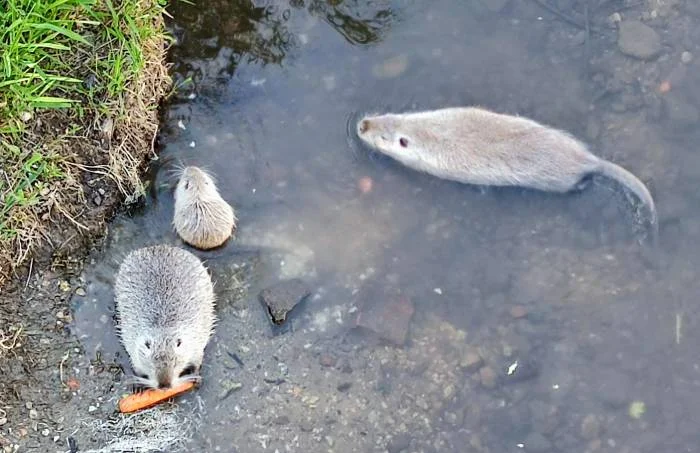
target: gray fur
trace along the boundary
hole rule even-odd
[[[183,170],[175,191],[175,198],[173,226],[183,241],[199,249],[210,249],[220,246],[235,232],[237,219],[233,208],[222,198],[217,189],[213,178],[202,169],[192,166],[187,166]]]
[[[591,153],[584,144],[566,132],[548,127],[526,118],[496,113],[476,107],[463,107],[411,113],[367,116],[357,123],[357,134],[364,142],[413,169],[441,178],[469,184],[500,186],[517,186],[553,192],[567,192],[577,187],[583,178],[589,174],[598,173],[616,180],[633,192],[648,207],[654,236],[658,228],[657,214],[653,199],[645,185],[634,175],[616,164],[604,160]]]
[[[130,358],[136,377],[135,382],[151,388],[176,386],[183,381],[199,379],[198,373],[202,363],[204,350],[213,332],[216,320],[213,285],[207,270],[199,259],[188,251],[167,245],[157,245],[136,250],[128,254],[120,266],[115,284],[116,311],[118,320],[117,331]],[[179,375],[190,366],[193,371],[184,377]]]

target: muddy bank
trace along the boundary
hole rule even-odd
[[[74,357],[81,355],[81,345],[68,329],[72,319],[68,299],[80,290],[76,280],[92,247],[99,247],[107,229],[107,222],[128,203],[134,203],[146,193],[141,178],[154,149],[159,120],[158,109],[171,84],[166,61],[167,42],[161,8],[157,2],[127,0],[111,4],[111,11],[103,1],[84,9],[63,1],[71,19],[66,21],[61,5],[52,10],[35,4],[34,14],[59,33],[40,38],[52,55],[43,58],[37,66],[46,78],[63,77],[71,87],[62,86],[59,78],[44,93],[44,104],[53,99],[68,99],[64,108],[46,109],[20,96],[21,90],[34,88],[16,83],[22,89],[5,91],[2,104],[4,116],[0,124],[2,179],[0,190],[2,198],[0,252],[0,447],[6,451],[51,451],[64,448],[65,404],[81,379],[70,380]],[[23,45],[31,45],[31,32],[17,36]],[[13,25],[21,29],[23,20],[31,16],[23,16]],[[8,45],[18,44],[8,30]]]

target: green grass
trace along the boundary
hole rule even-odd
[[[68,174],[77,166],[65,165],[79,152],[97,142],[99,123],[109,116],[116,124],[120,119],[143,116],[136,109],[154,107],[133,101],[143,81],[149,55],[143,55],[151,40],[165,40],[161,17],[166,2],[162,0],[0,0],[0,256],[14,256],[15,248],[26,248],[22,241],[36,237],[41,228],[42,205],[60,199],[62,189],[74,195],[79,179]],[[82,156],[79,167],[86,168],[93,164],[105,166],[105,162],[94,162]],[[119,168],[113,168],[115,178],[121,177]]]
[[[78,44],[89,46],[89,42],[75,30],[85,24],[74,19],[84,10],[93,6],[94,0],[56,0],[52,1],[18,0],[6,0],[5,9],[0,14],[0,55],[2,55],[2,70],[0,74],[0,88],[4,101],[0,110],[0,116],[7,121],[0,129],[0,133],[16,132],[24,129],[20,114],[36,108],[61,108],[68,107],[75,102],[70,96],[80,89],[81,80],[68,75],[74,70],[68,65],[71,53]]]

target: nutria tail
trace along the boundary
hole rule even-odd
[[[600,165],[598,170],[601,174],[617,181],[622,184],[630,190],[648,207],[650,214],[650,222],[651,226],[652,242],[656,244],[656,239],[658,235],[658,217],[654,201],[646,185],[636,176],[624,168],[614,163],[600,159]]]

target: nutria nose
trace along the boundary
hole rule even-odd
[[[370,126],[370,122],[367,120],[362,120],[360,123],[359,127],[359,131],[360,133],[364,133],[368,131]]]
[[[171,386],[171,381],[168,379],[164,379],[166,380],[159,380],[158,387],[159,385],[159,389],[169,389]]]

